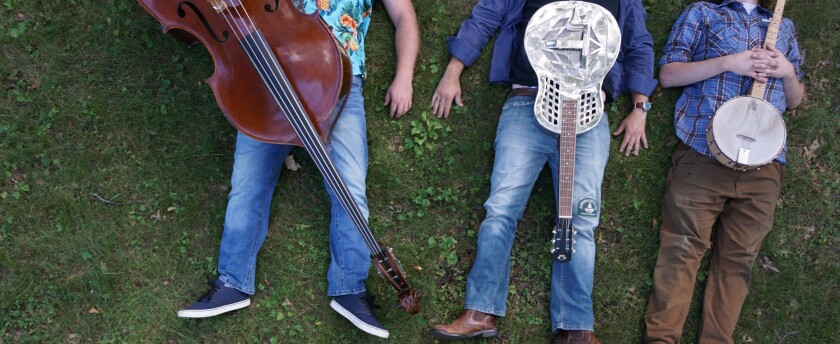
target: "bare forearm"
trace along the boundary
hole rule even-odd
[[[454,57],[452,57],[445,71],[443,78],[446,79],[454,78],[455,80],[459,80],[460,76],[465,68],[465,65],[461,61]]]
[[[725,64],[726,57],[719,57],[703,61],[693,62],[673,62],[662,66],[659,75],[660,84],[664,87],[675,87],[684,86],[713,77],[727,71]]]
[[[409,5],[394,22],[396,28],[395,41],[397,60],[395,80],[411,80],[413,76],[415,64],[419,49],[419,30],[415,12],[412,6]]]
[[[786,103],[788,109],[793,109],[799,106],[803,98],[804,92],[804,85],[795,77],[783,78],[783,84],[785,92]]]

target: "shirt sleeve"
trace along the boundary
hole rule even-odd
[[[482,49],[487,43],[491,37],[500,27],[505,14],[513,1],[507,0],[480,0],[473,9],[470,16],[462,23],[458,33],[454,36],[447,37],[447,46],[451,55],[459,60],[468,67],[472,65],[478,58]]]
[[[646,13],[642,4],[641,0],[631,0],[626,9],[627,16],[625,20],[622,39],[622,48],[625,53],[623,68],[624,79],[623,91],[640,93],[649,96],[653,93],[658,83],[653,76],[654,63],[653,40],[646,27]]]
[[[789,48],[786,52],[786,57],[793,66],[799,81],[804,77],[804,73],[801,69],[803,62],[803,58],[800,52],[795,28],[791,20],[784,18],[782,25],[782,30],[789,33],[788,41],[789,43]]]
[[[692,62],[695,50],[703,39],[702,18],[701,8],[699,3],[694,3],[687,8],[679,17],[672,28],[662,56],[659,62],[659,66],[674,62]]]

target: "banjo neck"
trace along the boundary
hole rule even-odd
[[[766,34],[764,47],[773,46],[774,48],[777,41],[784,8],[786,0],[777,0],[773,15],[772,17]],[[753,82],[750,92],[750,96],[761,99],[764,99],[766,88],[766,83],[757,82]]]

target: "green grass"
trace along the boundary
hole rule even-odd
[[[249,309],[203,321],[179,320],[174,313],[201,293],[205,274],[214,274],[232,163],[234,131],[217,108],[211,90],[202,81],[213,73],[213,61],[202,46],[191,48],[160,32],[160,25],[133,1],[90,0],[50,1],[3,0],[0,4],[0,342],[375,342],[328,309],[325,274],[329,258],[327,233],[329,201],[314,165],[302,149],[294,152],[303,169],[297,172],[285,171],[276,193],[268,237],[258,260],[258,291]],[[506,88],[486,83],[491,48],[462,77],[465,105],[444,121],[429,116],[428,102],[449,58],[443,43],[469,13],[475,1],[418,0],[414,2],[424,34],[415,79],[414,110],[402,120],[390,120],[381,102],[393,74],[393,28],[380,4],[375,7],[368,41],[369,77],[365,87],[370,141],[369,195],[372,227],[381,241],[393,245],[413,284],[423,294],[423,311],[414,317],[392,307],[396,297],[372,270],[368,285],[384,307],[376,312],[392,334],[392,342],[435,342],[428,336],[431,325],[452,320],[462,307],[466,277],[475,254],[476,231],[484,213],[493,156],[492,139]],[[840,2],[802,0],[789,3],[785,13],[795,21],[805,61],[807,101],[788,117],[790,162],[773,232],[766,239],[759,259],[772,261],[779,273],[755,265],[753,283],[735,335],[738,343],[836,343],[840,333],[840,242],[838,117],[840,78]],[[615,139],[605,177],[594,294],[597,333],[603,343],[638,343],[657,249],[661,196],[673,146],[672,112],[679,90],[659,90],[654,94],[655,108],[648,117],[649,150],[636,157],[619,156]],[[546,342],[550,338],[548,317],[549,233],[553,205],[549,174],[543,171],[522,221],[513,252],[508,316],[501,320],[502,343]],[[677,15],[691,1],[645,0],[657,56]],[[703,273],[685,329],[684,343],[696,342]],[[618,126],[627,99],[610,112],[611,127]],[[815,157],[804,154],[816,139]],[[424,138],[431,146],[416,147]]]

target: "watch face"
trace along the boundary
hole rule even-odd
[[[637,108],[643,109],[644,111],[648,111],[651,109],[651,105],[653,105],[649,102],[638,102],[640,103],[636,103],[635,106]]]

